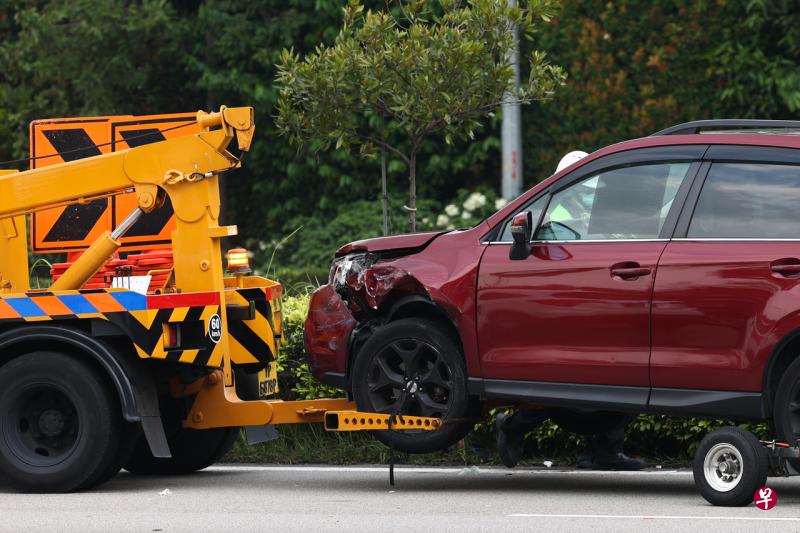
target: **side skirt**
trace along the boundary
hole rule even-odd
[[[586,384],[470,378],[470,392],[477,393],[488,399],[503,399],[529,402],[548,406],[661,414],[704,417],[729,418],[739,420],[764,420],[766,416],[762,394],[754,392],[703,390]]]

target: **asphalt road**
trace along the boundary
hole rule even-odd
[[[774,509],[764,512],[751,505],[740,509],[710,507],[695,491],[690,471],[655,470],[636,473],[610,473],[552,469],[454,468],[397,468],[395,487],[389,487],[386,467],[221,466],[187,477],[136,477],[123,473],[104,486],[90,493],[58,495],[20,495],[0,488],[0,531],[26,532],[92,532],[133,531],[138,532],[261,531],[280,532],[303,531],[396,531],[400,532],[457,531],[557,531],[561,532],[642,531],[725,531],[800,531],[800,479],[772,479],[768,482],[777,492],[780,501]]]

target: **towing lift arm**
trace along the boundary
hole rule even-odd
[[[222,107],[218,113],[198,112],[197,122],[205,130],[198,133],[103,155],[26,171],[0,174],[0,216],[8,243],[0,243],[0,252],[6,252],[21,232],[21,216],[36,210],[62,205],[87,202],[94,199],[134,190],[140,211],[132,213],[134,217],[151,211],[162,205],[167,194],[173,204],[177,225],[173,238],[176,284],[183,292],[224,290],[219,238],[235,234],[235,227],[222,228],[217,225],[220,210],[218,174],[240,166],[240,160],[226,150],[235,137],[239,150],[245,152],[249,150],[254,131],[253,112],[251,107],[233,108]],[[117,235],[106,232],[52,288],[56,290],[77,289],[94,274],[120,245]],[[6,281],[0,284],[8,290],[23,291],[27,289],[27,280],[20,280],[20,260],[27,260],[26,254],[0,253],[0,274]],[[16,273],[10,277],[6,272]]]
[[[21,172],[0,173],[0,291],[23,292],[27,289],[26,253],[19,253],[19,238],[24,242],[25,215],[39,209],[84,202],[124,192],[136,192],[138,208],[112,232],[107,231],[94,242],[50,288],[51,292],[80,289],[122,245],[119,240],[140,214],[150,212],[162,205],[168,195],[174,210],[177,225],[172,237],[176,291],[183,292],[219,292],[221,302],[225,302],[225,285],[220,239],[237,234],[235,226],[219,227],[220,204],[218,175],[240,166],[240,160],[226,149],[235,138],[241,152],[249,151],[254,131],[253,108],[225,108],[215,113],[198,112],[197,122],[202,132],[98,156]],[[194,396],[193,405],[182,426],[197,429],[274,424],[324,422],[329,431],[392,429],[436,430],[442,423],[440,419],[357,412],[354,403],[346,399],[324,399],[292,402],[273,399],[240,400],[234,386],[225,304],[220,309],[222,331],[218,343],[222,354],[221,367],[189,384],[171,387],[173,397]]]

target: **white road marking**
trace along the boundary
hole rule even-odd
[[[506,516],[511,517],[546,518],[567,518],[590,519],[627,519],[650,520],[724,520],[747,521],[773,521],[800,522],[800,518],[790,517],[758,517],[736,516],[693,516],[671,515],[610,515],[588,514],[538,514],[517,513]]]
[[[513,474],[554,475],[581,475],[608,476],[608,474],[634,476],[681,476],[692,477],[692,472],[688,470],[658,470],[632,471],[603,471],[570,469],[548,468],[533,469],[527,468],[507,469],[499,467],[480,467],[473,473],[478,474],[498,474],[502,475]],[[270,465],[229,464],[231,465],[216,465],[208,469],[214,471],[265,471],[288,472],[343,472],[366,473],[374,472],[383,473],[388,472],[388,465],[362,466]],[[457,474],[469,467],[429,467],[395,466],[395,472],[426,473],[453,473]]]

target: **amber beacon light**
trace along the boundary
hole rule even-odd
[[[235,248],[227,251],[227,272],[233,274],[246,274],[251,272],[247,250],[243,248]]]

